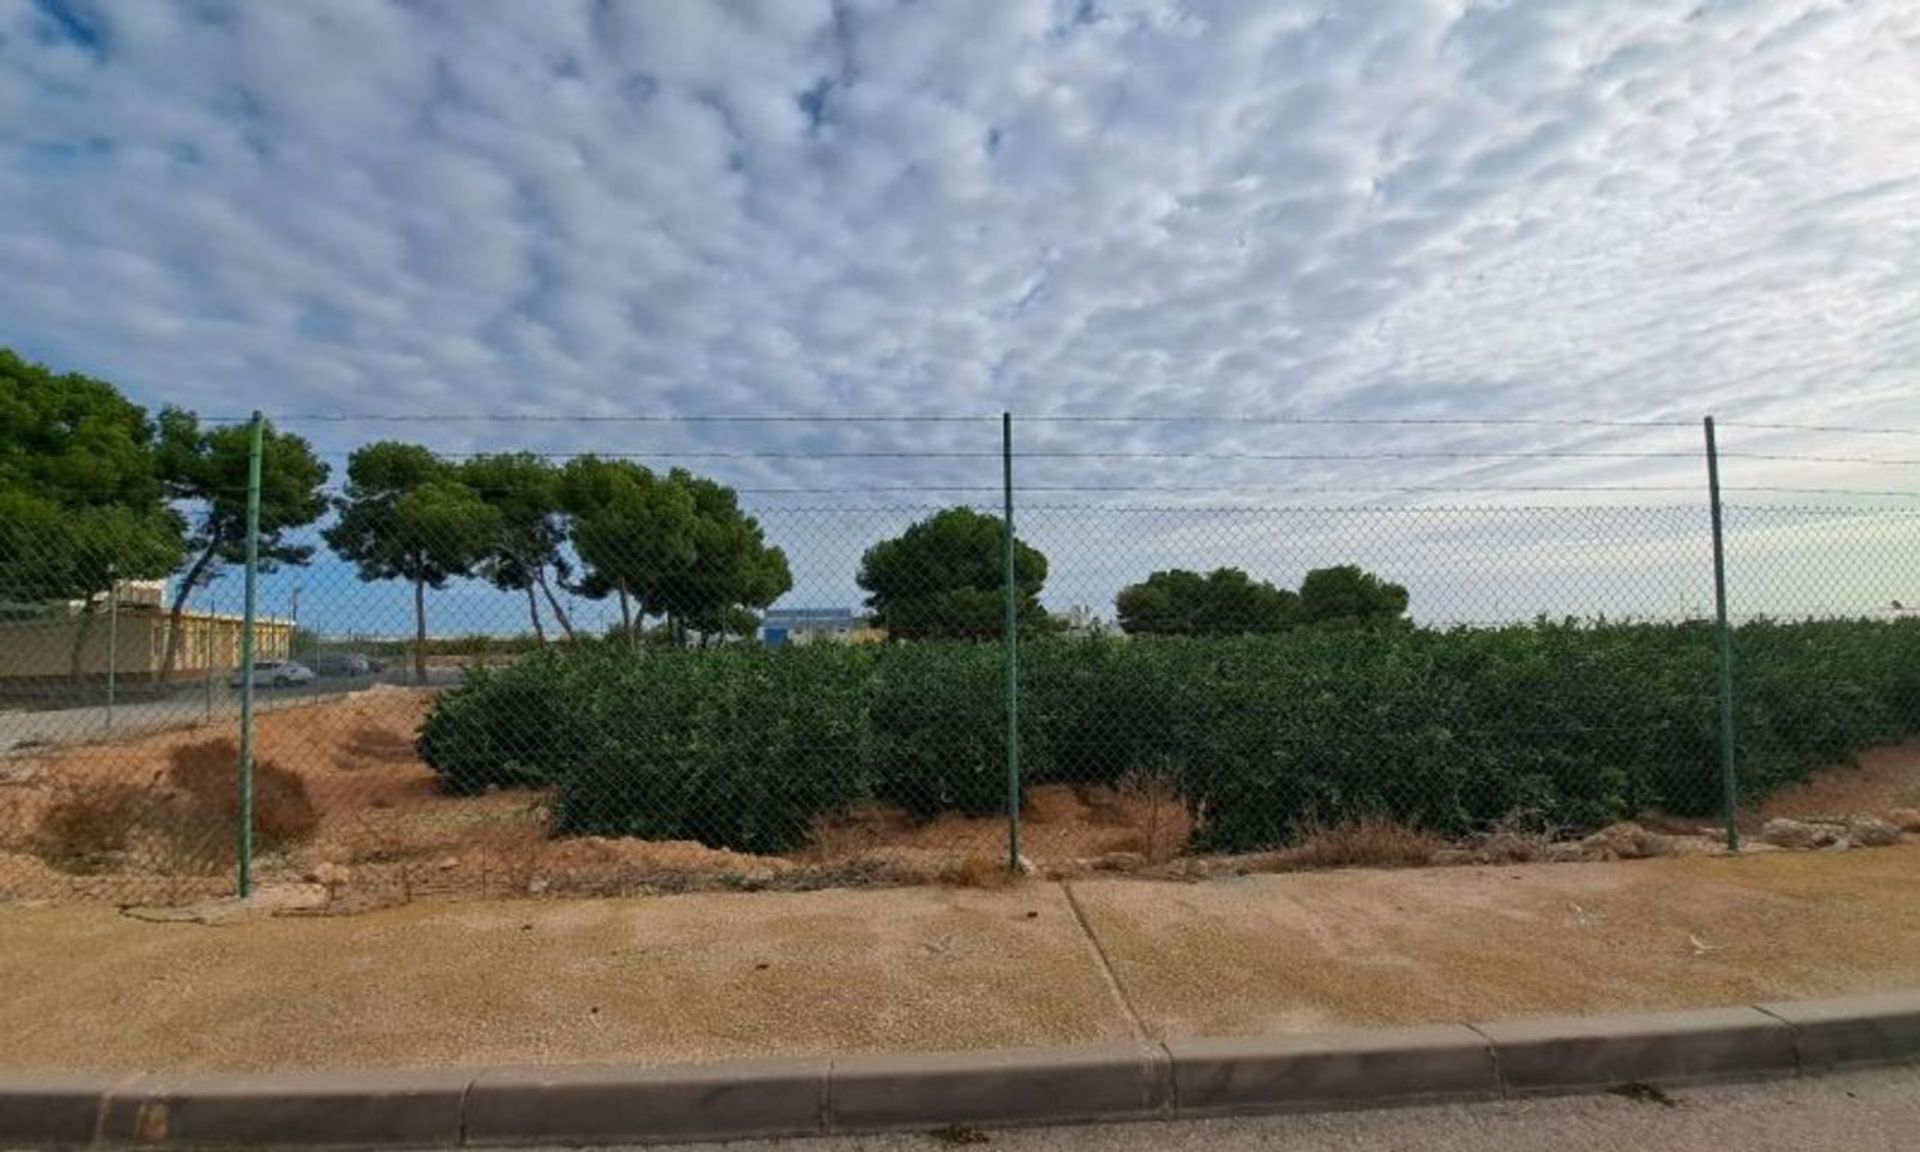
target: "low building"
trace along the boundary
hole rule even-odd
[[[170,620],[156,598],[140,597],[120,602],[110,621],[108,610],[97,604],[89,618],[79,605],[55,605],[36,616],[0,620],[0,682],[48,680],[73,676],[75,668],[75,645],[80,644],[78,671],[84,678],[105,677],[110,670],[118,677],[156,676],[164,661]],[[244,620],[240,615],[190,610],[183,615],[174,666],[176,675],[189,676],[238,668]],[[295,630],[292,621],[257,618],[255,624],[256,659],[288,659]]]
[[[767,611],[763,617],[760,628],[760,640],[768,646],[799,645],[821,642],[848,643],[874,643],[885,639],[885,631],[875,627],[868,618],[851,609],[839,608],[796,608]]]

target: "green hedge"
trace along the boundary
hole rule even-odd
[[[1566,829],[1589,829],[1647,808],[1704,816],[1719,804],[1716,659],[1712,628],[1703,624],[1541,624],[1496,629],[1315,631],[1246,638],[1036,641],[1023,647],[1021,716],[1024,782],[1116,783],[1138,773],[1172,781],[1196,815],[1201,848],[1239,851],[1283,844],[1303,820],[1382,814],[1453,835],[1520,813]],[[504,669],[482,671],[440,698],[419,735],[420,752],[453,792],[529,784],[553,787],[557,832],[689,839],[751,851],[782,852],[803,844],[817,819],[869,798],[898,806],[917,818],[1003,811],[1006,787],[1002,652],[992,644],[917,644],[628,651],[597,644],[537,654]],[[1735,634],[1742,791],[1759,797],[1867,746],[1920,731],[1920,620],[1748,624]]]

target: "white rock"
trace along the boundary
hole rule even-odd
[[[1824,823],[1812,823],[1781,817],[1768,820],[1762,829],[1761,840],[1779,847],[1797,850],[1832,847],[1846,838],[1847,830],[1839,825]]]
[[[1856,847],[1882,847],[1899,843],[1901,835],[1900,828],[1890,822],[1869,816],[1857,816],[1850,820],[1847,827],[1847,837]]]

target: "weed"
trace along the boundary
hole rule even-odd
[[[1310,820],[1299,827],[1295,844],[1276,854],[1276,862],[1283,867],[1306,870],[1352,867],[1403,868],[1426,866],[1447,843],[1433,833],[1403,824],[1381,815],[1370,814],[1332,824]]]
[[[1012,870],[1004,857],[979,854],[972,854],[944,864],[934,874],[935,882],[944,886],[985,889],[1000,889],[1012,886],[1018,879],[1017,873]]]
[[[1678,1102],[1658,1086],[1644,1082],[1630,1081],[1608,1088],[1607,1093],[1641,1103],[1657,1104],[1667,1108],[1678,1107]]]
[[[971,1126],[956,1124],[951,1124],[928,1133],[930,1139],[939,1144],[954,1147],[984,1144],[990,1142],[989,1136],[979,1129]]]
[[[239,821],[238,748],[234,741],[224,739],[181,746],[173,751],[166,781],[187,798],[177,835],[201,843],[232,835]],[[252,769],[254,846],[261,851],[278,851],[309,840],[318,828],[319,816],[301,777],[273,762],[257,758]]]
[[[1163,863],[1182,852],[1193,831],[1193,820],[1177,790],[1181,773],[1177,766],[1164,764],[1155,767],[1134,769],[1121,777],[1116,789],[1123,809],[1129,813],[1141,839],[1141,853],[1150,863]]]
[[[109,868],[114,856],[125,852],[144,821],[153,796],[150,790],[134,782],[111,780],[71,780],[63,783],[41,816],[30,845],[35,854],[54,867],[70,873],[89,874]]]

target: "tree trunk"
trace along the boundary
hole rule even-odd
[[[427,682],[426,648],[427,636],[425,606],[425,581],[417,578],[414,582],[414,602],[416,622],[416,633],[414,651],[414,676],[416,684],[424,686]]]
[[[633,624],[629,595],[625,585],[620,584],[618,590],[623,630],[630,651],[637,650],[637,643],[634,635]]]
[[[529,609],[533,632],[538,644],[545,646],[545,637],[541,619],[536,591],[531,582],[525,588]]]
[[[74,684],[79,687],[84,681],[84,651],[94,623],[96,607],[93,596],[89,594],[85,600],[80,621],[76,631],[71,657],[71,673]]]
[[[569,642],[576,638],[573,626],[557,600],[551,587],[544,577],[544,571],[536,575],[536,580],[545,596],[552,613]]]
[[[165,646],[161,663],[155,677],[156,683],[164,685],[171,681],[176,666],[185,609],[190,596],[212,562],[220,542],[214,540],[195,560],[184,576],[178,593],[170,611]]]

